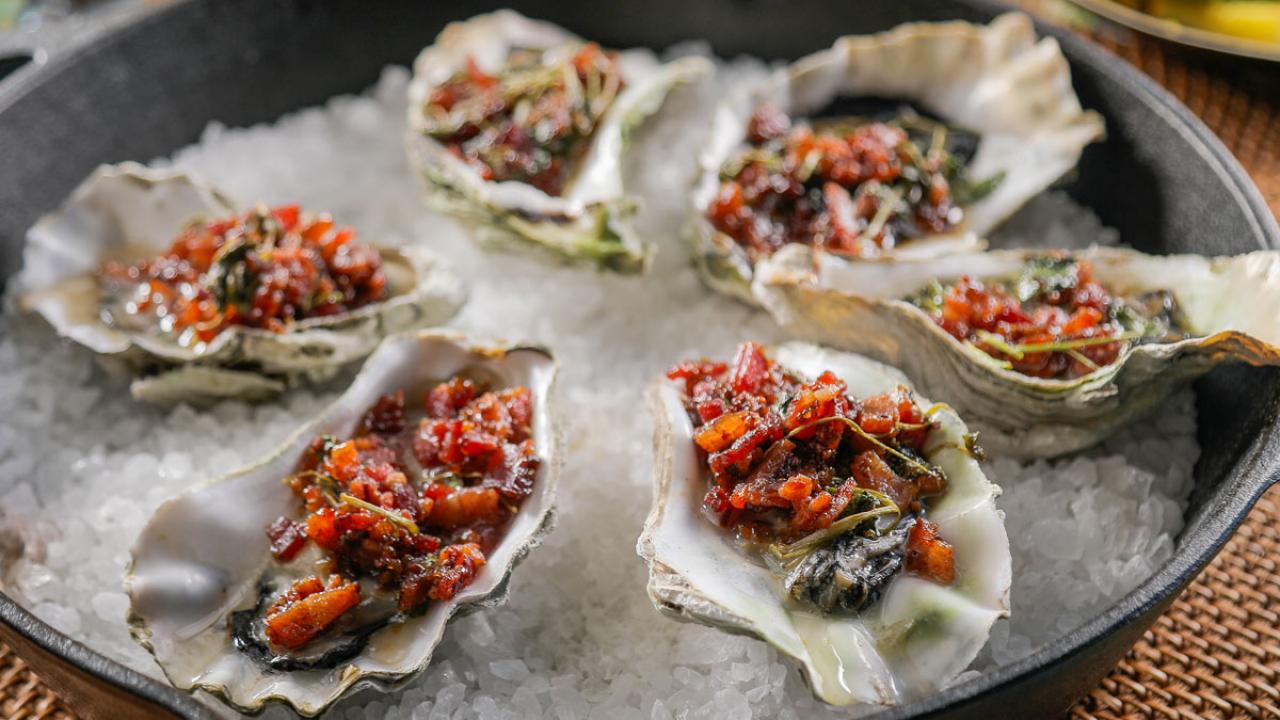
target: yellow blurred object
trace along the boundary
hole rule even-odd
[[[1149,0],[1142,9],[1149,14],[1173,20],[1182,24],[1232,36],[1247,38],[1269,43],[1280,44],[1280,0]]]

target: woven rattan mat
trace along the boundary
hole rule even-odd
[[[1146,718],[1189,720],[1226,720],[1230,718],[1280,718],[1280,490],[1269,491],[1221,553],[1104,681],[1070,712],[1072,720],[1126,720]],[[1253,77],[1201,59],[1184,57],[1154,41],[1111,28],[1095,27],[1087,31],[1102,45],[1143,70],[1179,97],[1215,131],[1251,174],[1274,210],[1280,216],[1280,85],[1258,86]],[[0,644],[0,714],[7,720],[71,720],[76,716],[6,647]]]

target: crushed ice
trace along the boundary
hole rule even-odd
[[[242,201],[295,202],[326,210],[377,242],[420,241],[439,251],[471,285],[471,301],[455,324],[483,334],[551,343],[563,365],[562,400],[570,443],[557,529],[515,574],[507,605],[458,620],[448,630],[429,671],[406,688],[388,696],[366,690],[335,707],[330,718],[614,719],[827,717],[791,664],[762,642],[661,619],[646,598],[644,567],[632,550],[650,502],[650,423],[640,399],[643,386],[666,366],[689,355],[726,355],[741,338],[778,339],[766,317],[703,289],[678,238],[693,158],[711,101],[735,81],[761,72],[760,64],[742,60],[724,65],[718,80],[673,96],[667,111],[635,139],[648,163],[628,168],[629,183],[645,202],[637,225],[662,246],[657,266],[647,278],[628,278],[551,266],[530,258],[481,252],[452,223],[423,209],[400,146],[407,72],[392,67],[365,96],[338,98],[267,125],[238,130],[211,123],[197,144],[178,152],[171,161],[206,175]],[[121,581],[135,533],[161,500],[194,483],[225,472],[267,452],[336,391],[295,392],[281,404],[256,407],[227,402],[207,413],[149,408],[130,402],[123,380],[102,374],[86,351],[54,337],[40,322],[6,313],[0,321],[0,502],[0,586],[56,628],[133,667],[159,677],[151,658],[128,637]],[[976,668],[1009,662],[1078,625],[1133,588],[1171,556],[1197,456],[1193,398],[1185,393],[1144,424],[1077,458],[1025,466],[995,459],[988,469],[1001,486],[1014,555],[1013,620],[999,624]],[[1040,197],[1005,229],[1000,244],[1115,242],[1114,234],[1059,193]]]

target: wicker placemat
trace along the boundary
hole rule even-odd
[[[1216,58],[1198,58],[1193,54],[1171,49],[1160,41],[1111,26],[1099,26],[1088,33],[1095,41],[1139,68],[1172,92],[1208,125],[1248,170],[1275,214],[1280,217],[1280,64],[1232,66]]]
[[[1226,547],[1102,683],[1070,712],[1072,720],[1131,720],[1151,718],[1186,720],[1226,720],[1236,718],[1280,718],[1280,490],[1269,491]],[[1144,71],[1173,92],[1206,122],[1250,171],[1273,210],[1280,216],[1280,88],[1258,84],[1226,67],[1214,67],[1171,53],[1161,43],[1109,27],[1092,27],[1088,33],[1101,44]],[[75,716],[7,647],[0,644],[0,714],[7,720],[74,720]]]
[[[73,720],[75,716],[68,710],[59,698],[46,687],[8,647],[0,645],[0,713],[8,720]]]
[[[1280,486],[1265,495],[1230,542],[1108,677],[1070,712],[1073,720],[1127,720],[1141,718],[1192,720],[1224,720],[1238,718],[1280,718],[1280,529]],[[1191,57],[1158,41],[1103,24],[1086,31],[1094,40],[1147,73],[1175,94],[1217,134],[1251,174],[1273,211],[1280,217],[1280,81],[1280,70],[1269,69],[1276,76],[1264,77],[1265,67],[1232,68],[1213,59]]]
[[[1265,495],[1230,542],[1099,687],[1072,710],[1073,720],[1115,720],[1135,718],[1176,718],[1182,720],[1245,718],[1280,718],[1280,558],[1280,487]]]

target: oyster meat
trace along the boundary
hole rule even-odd
[[[984,26],[961,22],[905,24],[876,35],[842,37],[829,49],[809,55],[777,72],[765,85],[721,105],[713,121],[712,136],[700,160],[700,178],[694,188],[690,229],[697,264],[711,287],[754,304],[750,286],[755,269],[782,243],[803,242],[850,261],[872,262],[904,257],[930,257],[982,250],[985,235],[1033,197],[1074,168],[1085,146],[1104,135],[1099,115],[1083,110],[1072,88],[1069,66],[1053,38],[1037,39],[1029,17],[1011,12]],[[840,113],[843,105],[870,99],[910,103],[938,119],[933,122],[908,111],[888,126],[855,118],[822,117]],[[738,233],[733,226],[740,199],[728,196],[736,182],[755,214]],[[812,128],[800,123],[789,131],[785,122],[813,118]]]
[[[1016,458],[1050,457],[1088,447],[1152,410],[1165,398],[1222,362],[1280,365],[1280,254],[1266,250],[1239,256],[1210,258],[1192,255],[1153,256],[1122,248],[1098,247],[1056,254],[1056,259],[1087,263],[1094,280],[1117,301],[1105,311],[1125,342],[1100,344],[1093,338],[1061,346],[1083,352],[1106,348],[1105,362],[1087,364],[1075,376],[1037,377],[1017,371],[1019,359],[1044,358],[1047,353],[1013,347],[1000,351],[957,339],[920,306],[920,291],[966,277],[979,281],[1016,277],[1043,255],[1043,251],[997,251],[932,260],[904,260],[880,268],[833,262],[798,245],[779,252],[757,278],[756,291],[780,325],[807,339],[866,355],[902,368],[928,393],[942,395],[984,432],[984,444],[994,452]],[[1150,300],[1154,305],[1138,313],[1143,328],[1129,333],[1130,322],[1121,315]]]
[[[963,671],[985,643],[993,622],[1007,614],[1012,562],[1002,514],[994,504],[1000,490],[982,474],[966,427],[951,408],[915,397],[910,409],[925,419],[908,423],[903,403],[912,399],[904,374],[863,357],[803,343],[787,343],[771,352],[776,365],[762,364],[741,350],[732,366],[710,366],[731,384],[777,370],[806,384],[778,399],[785,430],[794,418],[826,418],[802,424],[773,443],[744,471],[725,500],[718,478],[740,442],[736,440],[723,452],[701,454],[738,420],[737,404],[721,409],[722,396],[703,379],[686,380],[682,367],[706,374],[707,364],[683,364],[653,387],[649,396],[655,419],[655,501],[636,550],[649,564],[649,595],[656,608],[673,617],[763,639],[801,663],[813,692],[826,703],[867,707],[895,705],[937,690]],[[848,503],[823,530],[757,551],[761,536],[779,531],[777,509],[793,503],[789,529],[807,533],[810,519],[801,508],[821,514],[841,499]],[[805,453],[829,445],[832,427],[840,428],[833,457],[813,463]],[[856,429],[890,417],[892,426],[874,434]],[[851,476],[831,463],[856,452]],[[761,472],[776,474],[782,485],[757,484]],[[807,432],[812,444],[801,452],[794,447]],[[902,439],[895,451],[875,437]],[[724,411],[694,428],[693,413],[703,418]],[[826,490],[808,488],[809,478],[818,478]],[[837,397],[833,416],[820,409]],[[825,388],[840,388],[847,396],[824,393]],[[779,448],[790,460],[774,460]],[[844,407],[849,398],[866,398]]]
[[[131,389],[136,398],[156,402],[206,402],[226,397],[261,399],[277,393],[293,382],[326,380],[343,367],[368,355],[385,335],[397,331],[444,323],[457,311],[466,296],[460,281],[442,269],[436,258],[422,247],[377,248],[385,280],[385,299],[333,314],[309,317],[272,329],[232,324],[210,338],[200,339],[165,330],[161,322],[142,323],[119,309],[124,300],[114,299],[103,267],[113,263],[124,268],[169,252],[173,239],[194,219],[210,221],[235,214],[236,206],[224,193],[181,171],[149,169],[134,162],[100,167],[76,189],[60,209],[40,219],[29,231],[23,269],[17,278],[21,308],[41,314],[60,333],[138,376]]]
[[[130,623],[135,638],[149,650],[176,688],[209,690],[242,712],[258,712],[270,701],[286,703],[299,713],[312,717],[359,687],[392,688],[425,670],[451,616],[504,601],[509,574],[550,528],[562,447],[553,411],[556,365],[545,349],[477,343],[451,333],[421,332],[393,335],[371,356],[348,390],[315,420],[301,428],[278,451],[238,471],[189,490],[161,505],[135,541],[125,584],[131,600]],[[434,430],[453,413],[471,413],[471,403],[509,394],[521,397],[523,413],[484,415],[518,429],[519,457],[532,459],[514,482],[488,485],[494,470],[486,470],[482,481],[465,476],[471,464],[446,477],[426,458],[452,451],[447,439],[436,442]],[[468,436],[464,456],[501,451],[508,469],[512,448],[484,449],[482,433]],[[428,398],[425,419],[406,418],[404,398]],[[487,494],[504,498],[486,509],[478,499]],[[407,450],[399,444],[407,431],[414,438]],[[481,524],[463,525],[461,513]],[[377,553],[368,549],[380,537]]]
[[[542,249],[563,260],[585,261],[619,272],[643,272],[653,249],[636,235],[629,222],[636,205],[623,189],[622,172],[629,132],[658,110],[671,88],[711,72],[711,63],[698,57],[660,64],[646,51],[605,52],[557,26],[504,10],[450,24],[417,58],[409,91],[407,146],[410,160],[421,176],[429,205],[470,223],[486,239],[517,242]]]

